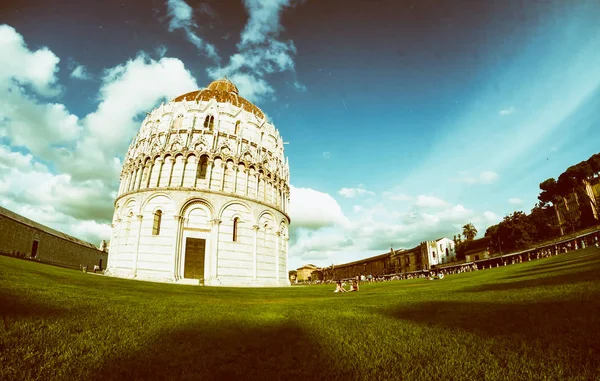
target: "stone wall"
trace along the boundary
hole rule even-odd
[[[107,258],[107,253],[100,251],[93,245],[49,228],[0,207],[0,254],[17,255],[17,251],[22,256],[28,258],[33,257],[41,262],[73,268],[86,267],[91,270],[94,265],[106,266]]]

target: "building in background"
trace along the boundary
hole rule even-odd
[[[316,266],[311,264],[308,264],[301,267],[296,270],[296,281],[298,282],[302,282],[311,281],[312,279],[312,273],[317,270],[320,269]]]
[[[137,136],[133,140],[125,157],[112,225],[108,273],[112,276],[194,284],[240,286],[289,286],[287,263],[288,242],[289,165],[284,155],[283,140],[278,131],[259,108],[239,95],[237,87],[226,78],[211,83],[207,88],[182,95],[148,113]]]
[[[97,266],[101,269],[106,265],[107,253],[97,248],[92,244],[81,240],[38,223],[8,210],[0,206],[0,254],[32,259],[40,262],[77,269],[83,268],[92,269]]]
[[[432,241],[428,241],[421,243],[421,246],[426,252],[428,264],[431,266],[436,266],[442,264],[448,263],[456,259],[455,242],[452,240],[445,237],[442,237]]]

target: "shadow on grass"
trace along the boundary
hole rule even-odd
[[[29,317],[44,318],[54,318],[65,315],[70,312],[66,309],[43,304],[29,300],[20,296],[8,294],[0,290],[0,316],[4,318],[25,318]]]
[[[532,267],[519,271],[515,277],[534,275],[539,273],[541,274],[558,270],[566,269],[570,271],[576,270],[580,268],[586,268],[593,267],[600,270],[600,256],[592,254],[589,254],[584,256],[579,256],[572,258],[558,258],[550,263],[538,264]]]
[[[473,333],[485,338],[496,337],[504,337],[528,342],[539,341],[555,344],[562,347],[568,347],[583,354],[593,351],[597,357],[595,363],[600,364],[600,332],[597,328],[600,320],[599,294],[589,296],[592,301],[576,300],[569,300],[550,302],[517,303],[513,304],[482,302],[466,302],[448,301],[428,303],[393,308],[385,311],[385,315],[398,319],[412,321],[421,325],[459,330]]]
[[[564,273],[531,279],[527,279],[518,281],[508,281],[500,283],[493,283],[483,284],[473,287],[465,289],[465,291],[475,292],[492,291],[496,291],[517,290],[531,287],[550,286],[554,286],[564,284],[574,284],[583,282],[600,280],[600,272],[595,269],[590,270]]]
[[[197,327],[166,332],[153,343],[135,352],[116,358],[107,358],[106,363],[88,377],[92,380],[104,381],[111,380],[164,380],[168,379],[185,380],[256,380],[323,379],[325,371],[328,380],[342,379],[353,380],[352,373],[336,370],[336,364],[317,342],[308,333],[291,323],[273,326],[240,327],[219,325],[215,323],[213,326]]]
[[[430,329],[434,335],[440,335],[462,337],[464,332],[470,333],[486,340],[494,340],[492,353],[503,367],[515,359],[513,355],[527,353],[528,362],[546,365],[539,371],[546,372],[553,366],[562,373],[549,379],[596,379],[594,375],[600,367],[600,332],[597,328],[600,322],[600,312],[599,294],[589,295],[589,300],[570,300],[551,302],[515,303],[469,302],[447,301],[420,304],[393,308],[383,311],[384,315],[400,320],[409,321]],[[532,374],[522,374],[516,379],[532,379]],[[545,363],[552,358],[551,363]]]
[[[597,252],[580,252],[569,258],[558,258],[550,263],[536,264],[515,271],[512,275],[500,278],[490,283],[481,284],[470,288],[465,289],[465,291],[481,292],[482,291],[494,291],[517,290],[531,287],[548,286],[554,286],[564,284],[574,284],[582,282],[595,281],[600,280],[600,257]]]

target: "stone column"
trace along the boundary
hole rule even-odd
[[[237,189],[238,174],[239,170],[239,164],[235,166],[234,180],[233,187],[233,193],[236,193]]]
[[[254,282],[257,280],[257,243],[259,226],[257,225],[253,225],[253,276],[252,278]]]
[[[225,178],[227,170],[227,162],[223,162],[222,160],[221,165],[222,171],[222,175],[220,183],[220,191],[222,191],[224,190],[224,186]]]
[[[142,186],[142,180],[144,177],[144,173],[146,170],[146,166],[142,164],[142,165],[140,168],[140,176],[136,185],[136,189],[140,189]]]
[[[173,243],[173,277],[175,281],[183,277],[181,269],[181,241],[183,230],[183,217],[180,215],[174,215],[174,219],[176,224],[176,229],[175,240]]]
[[[141,234],[142,223],[143,215],[137,215],[137,218],[139,222],[135,250],[135,259],[133,273],[134,271],[134,277],[137,277],[137,272],[139,253],[139,246],[140,242]]]
[[[174,157],[170,156],[168,158],[170,163],[171,163],[169,170],[168,179],[166,183],[167,185],[165,186],[169,187],[171,186],[172,178],[176,161]]]
[[[139,190],[141,185],[142,178],[143,178],[144,167],[142,164],[138,169],[138,174],[134,188],[135,190]]]
[[[223,221],[219,219],[212,219],[211,222],[213,227],[211,233],[212,236],[211,241],[211,281],[211,285],[216,285],[220,284],[218,277],[218,251],[219,235],[219,231],[220,223]]]
[[[129,182],[128,187],[128,192],[131,192],[133,189],[135,184],[137,173],[137,169],[133,168],[131,173]]]
[[[120,182],[119,186],[118,195],[121,195],[123,193],[124,185],[125,185],[124,183],[124,179],[122,175],[120,177]]]
[[[248,196],[248,192],[249,178],[250,171],[249,168],[245,168],[244,172],[245,174],[245,196]]]
[[[212,170],[214,166],[214,160],[210,159],[207,162],[207,171],[206,175],[208,180],[207,185],[207,189],[210,190],[211,184],[212,174]]]
[[[276,266],[275,277],[278,285],[279,283],[279,272],[280,250],[280,246],[281,232],[277,230],[276,235],[276,247],[275,254],[276,252],[275,265]]]
[[[183,161],[183,166],[182,171],[181,178],[178,185],[180,187],[182,187],[184,182],[186,172],[187,164],[189,157],[185,158],[185,155]]]
[[[131,172],[129,172],[129,167],[128,170],[125,176],[125,185],[123,189],[123,193],[128,193],[129,191],[129,185],[131,181]]]
[[[263,200],[266,204],[267,200],[268,186],[269,182],[267,178],[264,178],[263,183]]]
[[[256,178],[256,184],[255,197],[258,201],[259,195],[259,191],[260,181],[262,176],[257,171]]]
[[[156,159],[160,163],[157,176],[156,183],[154,186],[155,187],[159,187],[161,177],[162,173],[162,169],[164,164],[164,159],[160,157]]]
[[[150,161],[152,162],[149,162],[148,167],[147,178],[145,182],[145,188],[148,188],[150,185],[150,183],[152,172],[154,165],[154,161]]]
[[[122,221],[119,217],[115,222],[118,227],[116,237],[114,241],[115,245],[114,247],[111,247],[111,251],[114,251],[115,255],[118,253],[121,229],[122,229],[122,225],[121,223]],[[107,266],[106,264],[107,269],[110,269],[113,261],[111,260],[113,256],[109,255],[108,257]],[[113,228],[114,230],[115,226],[113,223]]]
[[[290,284],[289,280],[289,276],[288,257],[289,241],[289,237],[286,236],[284,239],[285,255],[285,260],[286,274],[285,272],[286,280],[286,284]]]

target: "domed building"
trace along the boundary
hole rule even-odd
[[[107,273],[111,276],[193,284],[233,286],[289,286],[287,263],[288,250],[289,165],[284,155],[283,141],[278,131],[259,108],[240,96],[237,87],[227,79],[213,81],[207,88],[179,96],[149,112],[125,156],[115,208]]]

